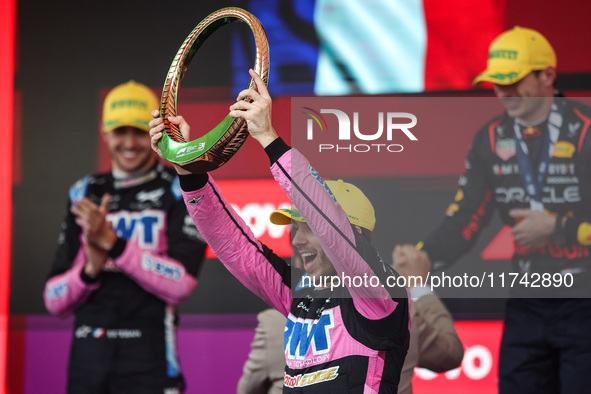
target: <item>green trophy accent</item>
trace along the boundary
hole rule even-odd
[[[159,146],[164,157],[168,160],[175,163],[184,163],[189,162],[199,157],[211,149],[220,139],[236,119],[228,115],[213,129],[205,135],[195,140],[187,142],[178,142],[173,139],[166,133],[163,134],[163,137],[159,143]]]
[[[255,64],[253,68],[266,84],[268,84],[269,60],[269,49],[266,34],[260,22],[250,13],[242,9],[234,7],[227,7],[214,12],[200,22],[184,41],[173,60],[164,85],[161,100],[160,115],[164,120],[164,131],[163,136],[159,142],[159,147],[166,160],[179,164],[191,172],[200,173],[211,171],[226,163],[238,150],[247,138],[248,133],[244,119],[237,119],[228,115],[212,130],[205,135],[195,140],[187,142],[182,135],[177,125],[168,122],[168,116],[176,116],[177,96],[180,84],[191,60],[204,41],[220,27],[235,21],[241,21],[248,24],[254,36],[256,47],[256,55]],[[253,89],[254,83],[251,77],[247,86]]]

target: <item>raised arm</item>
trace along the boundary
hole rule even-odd
[[[344,273],[348,275],[371,278],[377,276],[380,283],[386,285],[386,279],[391,272],[386,270],[374,249],[352,227],[344,211],[327,190],[327,186],[319,175],[311,166],[303,155],[294,149],[290,149],[278,136],[271,122],[271,98],[262,80],[251,69],[251,75],[256,84],[257,91],[250,89],[243,90],[239,95],[235,104],[231,106],[231,116],[244,118],[247,122],[250,135],[258,141],[265,150],[270,159],[273,176],[290,197],[293,203],[302,214],[322,245],[325,252],[339,274]],[[406,297],[404,289],[398,289],[391,295],[385,287],[357,287],[351,286],[349,290],[359,311],[367,318],[380,319],[390,314],[396,306],[391,296]]]
[[[287,315],[291,302],[291,278],[289,268],[285,262],[257,240],[249,227],[239,216],[225,198],[213,179],[207,174],[192,174],[179,165],[173,164],[179,176],[184,201],[190,215],[201,234],[219,259],[234,276],[249,289],[274,308]],[[156,110],[152,113],[155,118],[150,122],[152,143],[152,148],[162,157],[158,147],[158,142],[162,136],[164,125]],[[185,138],[189,139],[189,126],[181,116],[168,118],[173,123],[178,124]],[[248,128],[254,130],[256,126]]]

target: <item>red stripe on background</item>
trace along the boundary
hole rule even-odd
[[[427,51],[425,69],[425,91],[470,89],[474,78],[485,69],[489,45],[496,36],[505,30],[506,8],[505,0],[449,0],[445,1],[435,0],[423,0],[427,30]]]
[[[0,145],[0,393],[6,393],[6,374],[9,297],[11,250],[12,197],[12,167],[14,92],[14,56],[15,24],[15,0],[5,0],[0,2],[0,52],[2,56],[0,62],[0,107],[5,115],[3,126],[3,139]]]

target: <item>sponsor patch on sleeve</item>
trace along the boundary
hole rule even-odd
[[[146,253],[142,257],[141,268],[147,271],[151,271],[160,276],[178,281],[182,279],[184,272],[181,268],[163,261],[158,260]]]

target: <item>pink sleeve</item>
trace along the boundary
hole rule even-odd
[[[291,305],[291,293],[289,281],[289,268],[286,263],[261,244],[255,237],[251,230],[223,197],[221,192],[210,176],[207,183],[202,189],[194,191],[183,191],[183,196],[189,213],[203,237],[219,259],[225,266],[240,282],[274,308],[287,316]]]
[[[187,272],[183,264],[167,256],[155,254],[139,248],[135,242],[127,241],[126,247],[122,254],[113,260],[113,264],[120,269],[137,283],[145,290],[161,299],[167,303],[175,305],[185,301],[197,285],[197,279]]]
[[[344,274],[354,276],[371,278],[377,276],[360,253],[352,227],[344,211],[331,194],[323,180],[301,153],[294,148],[282,155],[271,168],[274,177],[281,186],[289,195],[293,204],[297,207],[320,242],[323,248],[339,275]],[[397,304],[387,290],[383,287],[359,286],[352,286],[348,288],[357,309],[364,317],[374,320],[384,318],[394,311]]]
[[[86,257],[83,248],[80,249],[73,262],[72,267],[63,273],[50,278],[45,285],[44,294],[44,299],[46,307],[52,314],[62,317],[70,315],[80,306],[85,303],[88,298],[94,291],[100,287],[100,282],[89,284],[83,281],[81,277],[81,272],[86,262]]]

